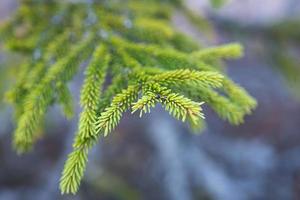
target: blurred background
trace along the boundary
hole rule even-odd
[[[60,195],[58,187],[59,178],[67,155],[70,151],[73,135],[77,127],[77,118],[69,122],[59,114],[58,108],[52,107],[47,117],[45,137],[39,141],[33,152],[27,155],[17,156],[11,146],[11,134],[14,128],[12,120],[12,109],[0,102],[0,200],[43,200],[70,199],[81,200],[157,199],[188,200],[192,199],[223,200],[285,200],[300,199],[300,47],[300,0],[229,0],[219,8],[213,7],[207,0],[186,0],[186,4],[198,15],[203,17],[203,23],[191,23],[181,11],[174,13],[173,23],[176,28],[202,43],[214,45],[232,42],[241,42],[245,47],[245,55],[243,59],[227,63],[230,77],[249,91],[258,100],[258,107],[253,114],[247,117],[244,124],[234,127],[221,120],[209,108],[205,108],[207,127],[202,134],[193,134],[186,125],[173,119],[158,106],[149,114],[140,119],[127,113],[115,132],[100,142],[90,155],[88,169],[77,196]],[[4,90],[10,85],[9,77],[14,75],[14,70],[5,70],[11,60],[0,47],[0,96],[2,100]],[[16,0],[0,0],[0,21],[9,17],[18,6]],[[71,86],[77,98],[82,79],[76,77]]]

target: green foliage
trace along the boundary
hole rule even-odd
[[[132,104],[137,97],[139,92],[137,84],[136,86],[131,85],[126,89],[122,90],[122,92],[116,95],[112,100],[112,101],[111,105],[106,108],[105,109],[98,118],[96,122],[97,133],[102,132],[103,132],[105,136],[113,130],[119,122],[123,113],[124,112],[129,109]]]
[[[211,0],[211,5],[212,3],[213,7],[218,8],[222,7],[226,2],[226,0]]]
[[[85,170],[87,161],[88,152],[89,151],[86,148],[75,150],[71,153],[70,153],[66,162],[64,168],[60,182],[60,187],[63,193],[71,193],[75,194],[78,189]]]
[[[224,45],[219,47],[207,48],[203,50],[195,52],[194,55],[194,56],[200,60],[204,60],[206,61],[220,59],[220,58],[225,59],[232,59],[239,58],[242,56],[243,50],[242,46],[239,44],[231,44],[227,45]]]
[[[164,1],[159,4],[154,0],[150,1],[140,1],[134,0],[126,1],[101,1],[91,4],[51,1],[51,4],[23,1],[15,17],[3,26],[1,33],[3,42],[8,49],[23,54],[28,57],[20,69],[15,86],[8,92],[7,99],[14,106],[16,113],[17,128],[14,134],[14,146],[18,153],[23,153],[29,151],[40,136],[41,125],[50,106],[56,104],[60,105],[66,117],[71,117],[73,113],[72,95],[69,90],[68,84],[77,73],[79,66],[86,66],[84,83],[81,90],[80,103],[82,110],[80,114],[78,129],[73,145],[73,150],[66,161],[60,182],[61,193],[76,193],[78,189],[85,170],[89,151],[97,142],[100,137],[106,136],[114,130],[120,121],[123,113],[127,111],[145,113],[149,113],[151,108],[160,103],[175,119],[189,122],[192,128],[204,127],[204,116],[201,106],[204,102],[212,107],[221,117],[233,124],[238,124],[242,122],[245,115],[250,113],[256,106],[255,100],[242,88],[229,79],[215,64],[224,59],[239,58],[243,54],[241,45],[233,44],[208,48],[200,48],[186,36],[176,31],[170,24],[172,11],[179,5],[179,1]]]

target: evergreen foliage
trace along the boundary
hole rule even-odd
[[[250,113],[256,107],[256,101],[242,88],[227,77],[219,67],[221,60],[239,58],[244,53],[239,43],[207,48],[202,48],[186,36],[176,31],[170,24],[173,9],[181,9],[180,1],[133,0],[127,1],[95,1],[94,3],[24,0],[13,18],[1,27],[1,40],[8,49],[23,54],[28,57],[20,68],[15,86],[7,94],[7,99],[15,108],[17,128],[14,134],[14,146],[18,153],[24,153],[30,150],[41,134],[41,125],[50,106],[56,104],[60,105],[67,118],[73,115],[72,95],[69,90],[68,84],[77,73],[80,66],[86,66],[84,83],[81,90],[80,103],[82,109],[78,126],[78,131],[74,139],[73,150],[66,161],[60,182],[61,193],[76,193],[85,170],[89,151],[97,142],[101,136],[106,136],[116,128],[123,114],[127,111],[143,113],[149,113],[151,108],[160,103],[174,118],[184,121],[188,121],[192,127],[203,126],[204,115],[201,107],[203,103],[207,104],[217,112],[219,116],[233,124],[240,124],[243,120],[245,115]]]

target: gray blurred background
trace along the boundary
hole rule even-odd
[[[258,107],[252,115],[247,116],[243,125],[235,127],[221,120],[209,108],[205,108],[207,127],[202,134],[192,134],[186,125],[173,119],[158,106],[151,113],[140,119],[127,113],[117,130],[99,144],[90,155],[88,168],[79,192],[76,196],[60,195],[58,188],[58,182],[67,153],[70,152],[73,135],[77,127],[77,119],[68,121],[62,117],[56,107],[51,109],[46,122],[46,137],[39,141],[34,151],[26,156],[17,156],[11,146],[11,134],[13,130],[12,111],[9,107],[0,106],[0,200],[44,200],[69,199],[82,200],[157,199],[188,200],[192,199],[233,200],[285,200],[300,199],[300,100],[299,95],[300,83],[300,0],[235,0],[229,1],[219,9],[212,8],[206,0],[187,0],[186,4],[198,14],[204,16],[210,21],[213,32],[205,34],[187,20],[183,13],[177,12],[174,16],[174,26],[199,41],[212,45],[234,42],[241,42],[245,47],[245,57],[237,61],[227,63],[230,77],[249,91],[258,101]],[[7,18],[18,5],[14,0],[0,0],[0,20]],[[77,76],[71,86],[76,96],[82,80]],[[0,72],[3,81],[5,78],[1,68],[7,60],[5,54],[0,54]]]

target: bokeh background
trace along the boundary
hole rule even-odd
[[[68,199],[82,200],[161,199],[188,200],[192,199],[233,200],[285,200],[300,199],[300,47],[300,0],[230,0],[219,8],[213,8],[209,2],[204,0],[187,0],[186,4],[200,16],[205,18],[204,22],[198,26],[190,22],[182,12],[174,13],[173,24],[180,31],[184,32],[200,42],[210,46],[230,42],[241,42],[245,47],[245,55],[243,59],[227,63],[229,75],[238,83],[247,89],[258,100],[258,107],[253,114],[247,117],[244,124],[235,127],[219,119],[209,108],[205,108],[207,127],[202,134],[192,134],[186,125],[173,119],[159,107],[141,119],[127,113],[115,132],[100,142],[91,154],[85,177],[77,196],[59,195],[58,182],[68,151],[70,152],[73,135],[77,127],[77,118],[69,122],[59,114],[58,108],[52,107],[47,117],[45,132],[46,137],[39,141],[32,153],[18,157],[11,147],[11,134],[14,128],[11,108],[0,102],[0,200],[45,200]],[[17,65],[16,61],[11,65],[11,58],[0,48],[0,98],[10,85],[10,77],[15,75],[13,65]],[[0,21],[8,18],[19,5],[15,0],[0,0]],[[81,84],[81,77],[76,77],[71,86],[75,97],[78,97],[78,89]],[[6,70],[9,65],[12,70]]]

